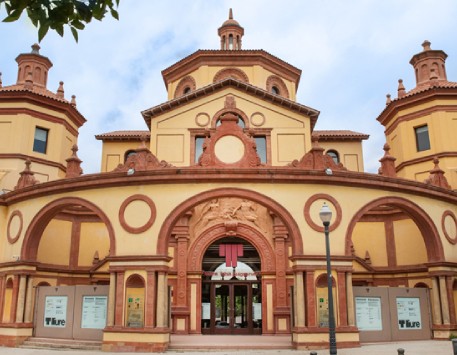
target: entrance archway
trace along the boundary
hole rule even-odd
[[[226,237],[216,241],[209,246],[204,254],[202,265],[202,289],[201,293],[202,313],[201,322],[203,334],[261,334],[262,324],[262,301],[261,266],[260,256],[254,246],[242,238],[234,237]]]

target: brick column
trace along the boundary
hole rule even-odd
[[[116,275],[115,271],[110,273],[109,295],[108,308],[107,321],[107,325],[108,327],[112,327],[114,325],[115,311],[116,288]]]
[[[438,278],[436,277],[432,277],[432,292],[433,308],[432,306],[433,314],[433,323],[437,325],[441,325],[442,323],[441,308],[440,304],[439,285]]]
[[[190,236],[189,233],[189,221],[192,216],[192,212],[189,211],[181,216],[173,229],[172,233],[175,237],[177,244],[177,250],[175,264],[177,272],[176,297],[175,306],[183,308],[188,306],[187,273],[187,262],[188,244]]]
[[[5,287],[6,289],[5,280],[6,280],[4,276],[0,276],[0,323],[2,323],[3,317],[3,313],[5,297]]]
[[[33,278],[32,276],[28,276],[27,286],[26,293],[25,309],[24,316],[24,322],[27,323],[31,323],[33,320],[32,312],[33,304]]]
[[[18,303],[19,287],[19,275],[14,275],[13,278],[13,287],[12,292],[11,301],[10,318],[9,316],[10,322],[14,322],[16,319],[17,307]]]
[[[450,324],[450,317],[449,306],[447,290],[446,283],[446,278],[445,276],[441,276],[439,277],[440,297],[442,314],[442,318],[443,324],[447,325]]]
[[[307,327],[316,327],[316,295],[314,275],[314,271],[306,271],[306,285],[307,305],[307,309],[306,311],[307,315]]]
[[[336,317],[336,320],[339,319],[339,324],[334,324],[341,326],[348,326],[347,305],[346,280],[345,272],[337,271],[337,287],[338,307],[339,317]]]
[[[273,232],[274,246],[276,258],[275,262],[276,272],[276,307],[287,307],[287,285],[286,280],[287,258],[286,260],[287,252],[285,246],[285,241],[288,236],[288,232],[286,227],[283,223],[275,214],[270,214],[273,218]]]
[[[449,308],[450,323],[452,324],[456,324],[456,316],[454,300],[453,291],[453,277],[451,276],[446,276],[447,295]]]
[[[123,325],[124,303],[124,283],[125,273],[123,272],[118,272],[116,276],[116,280],[115,301],[115,310],[114,325],[118,327],[122,327]]]
[[[155,327],[156,307],[156,291],[157,287],[156,282],[156,272],[152,270],[147,270],[146,300],[145,304],[146,306],[145,327]]]

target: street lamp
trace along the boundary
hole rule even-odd
[[[337,353],[336,343],[335,326],[334,307],[333,303],[332,282],[331,268],[330,255],[329,232],[329,227],[332,216],[332,212],[326,203],[324,203],[319,213],[320,218],[324,226],[325,239],[326,245],[326,253],[327,275],[328,301],[328,309],[329,331],[329,347],[330,355],[336,355]]]

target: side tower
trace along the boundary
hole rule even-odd
[[[445,172],[447,180],[453,189],[457,189],[457,142],[453,134],[457,129],[457,83],[448,81],[446,73],[445,62],[447,55],[443,50],[432,50],[429,41],[423,41],[423,51],[413,56],[409,63],[414,67],[416,82],[416,87],[406,92],[402,79],[399,80],[398,97],[392,100],[388,94],[387,106],[377,119],[385,128],[386,140],[391,148],[390,154],[396,158],[396,170],[399,177],[423,181],[427,179],[434,165],[434,158],[438,158],[440,168]]]
[[[66,167],[66,160],[71,154],[71,148],[77,142],[78,130],[86,120],[77,110],[74,95],[70,101],[64,98],[63,81],[59,85],[55,94],[47,89],[48,73],[53,63],[46,57],[39,53],[39,44],[33,44],[31,53],[20,54],[16,59],[18,66],[17,81],[15,85],[3,86],[0,79],[0,191],[5,192],[14,189],[19,178],[20,172],[24,171],[26,161],[31,161],[31,168],[37,181],[42,182],[54,180],[65,177]]]

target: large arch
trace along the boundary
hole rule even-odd
[[[227,237],[227,227],[223,224],[217,224],[204,231],[196,240],[189,249],[188,254],[188,272],[200,271],[204,255],[204,251],[213,243],[218,240]],[[236,227],[236,236],[247,241],[255,247],[259,254],[261,259],[262,271],[274,271],[275,255],[274,251],[258,230],[252,227],[242,223]]]
[[[200,193],[184,201],[172,211],[164,221],[160,230],[157,245],[157,254],[162,255],[167,255],[168,242],[168,238],[171,234],[174,226],[182,215],[197,205],[215,198],[236,197],[251,200],[264,206],[281,219],[285,226],[292,241],[292,255],[298,255],[303,254],[303,244],[301,234],[297,223],[286,209],[276,201],[266,196],[254,191],[238,188],[220,188]]]
[[[93,203],[83,199],[75,197],[65,197],[53,201],[44,206],[34,217],[27,229],[21,251],[21,260],[36,260],[38,248],[42,235],[47,225],[56,214],[67,207],[75,206],[75,205],[84,207],[96,214],[105,225],[107,229],[110,242],[109,256],[115,255],[115,251],[116,247],[115,242],[115,233],[110,221],[103,211]]]
[[[364,214],[373,209],[382,205],[389,205],[400,209],[412,219],[416,224],[420,231],[426,247],[428,260],[430,262],[434,262],[444,260],[444,254],[443,247],[440,241],[438,230],[430,217],[425,211],[416,204],[404,198],[398,197],[382,197],[372,201],[364,206],[354,215],[347,228],[345,242],[346,240],[345,251],[345,255],[351,255],[352,236],[355,226]]]

